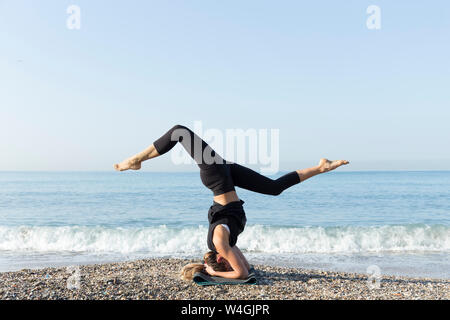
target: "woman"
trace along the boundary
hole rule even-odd
[[[244,230],[246,219],[243,207],[244,201],[240,200],[235,190],[235,186],[259,193],[271,195],[278,195],[284,190],[309,178],[318,174],[330,171],[349,162],[345,160],[330,161],[326,159],[321,159],[318,166],[310,168],[293,171],[275,180],[266,177],[250,169],[235,163],[225,161],[205,142],[188,128],[180,125],[176,125],[144,151],[114,166],[117,171],[139,170],[143,161],[153,158],[168,152],[179,142],[196,162],[200,169],[200,176],[203,184],[213,192],[213,203],[208,212],[209,227],[207,241],[210,251],[204,255],[205,264],[190,264],[184,267],[181,273],[183,279],[192,279],[195,272],[206,272],[211,275],[227,278],[246,278],[250,267],[245,257],[236,245],[238,235]]]

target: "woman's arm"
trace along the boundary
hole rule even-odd
[[[239,256],[244,263],[246,268],[248,269],[246,270],[250,270],[250,265],[247,260],[243,254],[237,246],[235,246],[231,249],[235,250],[235,251]]]
[[[236,279],[244,279],[248,277],[248,269],[237,253],[228,245],[228,248],[215,245],[217,250],[229,263],[234,271],[217,271],[213,270],[210,266],[206,265],[206,272],[213,276],[217,276],[225,278]]]
[[[205,270],[211,275],[215,276],[219,276],[225,278],[240,279],[238,278],[244,279],[248,277],[248,269],[245,263],[241,258],[237,251],[230,247],[229,242],[229,236],[228,231],[224,230],[224,228],[220,226],[217,226],[214,231],[213,241],[217,251],[223,258],[227,260],[233,270],[234,271],[223,271],[225,272],[211,270],[213,269],[207,265]]]

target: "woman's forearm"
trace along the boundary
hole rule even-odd
[[[214,274],[214,276],[216,276],[231,279],[244,279],[248,276],[248,272],[242,273],[240,273],[236,271],[227,271],[223,272],[219,271],[215,271]]]
[[[235,247],[234,245],[233,250],[235,250],[238,255],[245,265],[245,267],[248,269],[246,270],[250,270],[250,265],[245,257],[241,251],[236,245]]]

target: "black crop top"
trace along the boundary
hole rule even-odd
[[[229,203],[224,206],[214,201],[208,212],[209,230],[208,229],[207,244],[209,249],[217,253],[216,249],[212,240],[215,227],[220,224],[225,224],[229,226],[230,232],[229,239],[229,243],[231,247],[235,246],[238,236],[244,229],[246,222],[246,218],[243,206],[244,201],[240,200],[238,201],[234,201]]]

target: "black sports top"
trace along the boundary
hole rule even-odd
[[[225,224],[229,226],[230,232],[229,239],[229,243],[231,247],[235,246],[238,236],[244,229],[246,222],[246,218],[245,213],[243,208],[244,200],[240,200],[238,201],[234,201],[229,203],[224,206],[216,202],[213,203],[208,212],[209,229],[208,231],[207,244],[209,249],[217,253],[216,249],[212,240],[215,227],[220,224]]]

